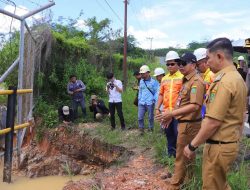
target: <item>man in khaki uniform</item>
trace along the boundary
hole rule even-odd
[[[212,71],[215,73],[215,78],[208,91],[205,102],[207,107],[207,111],[200,130],[196,137],[192,141],[192,142],[184,148],[184,153],[188,158],[192,158],[195,154],[194,152],[197,147],[206,141],[203,154],[202,177],[203,175],[203,190],[227,190],[231,189],[226,180],[226,175],[232,162],[236,159],[239,149],[239,140],[242,133],[243,120],[246,107],[246,94],[247,96],[246,86],[242,78],[233,64],[232,57],[233,59],[233,49],[230,40],[226,38],[219,38],[212,41],[207,47],[208,51],[207,52],[208,59],[207,63]]]
[[[190,52],[186,53],[180,58],[182,60],[178,64],[180,68],[180,72],[184,75],[183,81],[183,85],[176,102],[176,107],[173,111],[167,110],[162,113],[157,115],[156,119],[164,124],[164,123],[168,123],[171,118],[174,117],[178,120],[178,129],[177,146],[174,173],[173,177],[169,181],[170,183],[167,189],[171,190],[180,189],[180,186],[184,181],[185,176],[187,171],[190,172],[189,166],[191,165],[192,161],[186,158],[183,154],[184,147],[191,142],[198,132],[200,128],[201,122],[201,108],[203,101],[205,90],[205,86],[201,77],[197,74],[195,69],[196,63],[196,57]]]

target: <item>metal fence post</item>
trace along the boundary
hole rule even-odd
[[[5,135],[5,146],[4,163],[3,178],[3,182],[7,182],[10,183],[11,181],[12,160],[13,148],[13,144],[14,126],[15,117],[16,101],[16,92],[17,88],[15,87],[9,87],[9,90],[13,90],[14,92],[13,94],[9,95],[8,96],[7,111],[6,128],[11,128],[11,131]]]

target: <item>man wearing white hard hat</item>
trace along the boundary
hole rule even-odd
[[[163,68],[159,67],[155,69],[154,72],[154,77],[156,77],[156,79],[160,84],[162,79],[165,75],[165,72]]]
[[[209,87],[213,81],[214,74],[210,69],[207,64],[207,49],[205,48],[199,48],[194,51],[194,55],[196,56],[197,61],[196,65],[198,70],[200,74],[200,75],[204,81],[206,88],[206,92],[209,88]],[[202,113],[202,118],[206,117],[205,116],[206,108],[204,104],[202,107],[201,115]]]
[[[139,86],[138,105],[138,117],[139,129],[142,136],[144,133],[144,117],[146,112],[148,112],[149,127],[148,127],[151,132],[153,131],[154,125],[154,110],[155,104],[157,97],[157,90],[159,86],[159,83],[154,79],[150,76],[150,70],[148,66],[147,65],[143,65],[140,69],[140,73],[142,76],[142,80],[141,78]]]
[[[197,62],[197,68],[206,85],[206,89],[207,91],[210,85],[213,81],[214,74],[210,69],[207,64],[207,49],[205,48],[199,48],[194,51],[194,55],[196,56]]]
[[[240,74],[244,80],[245,81],[246,80],[247,70],[247,66],[245,60],[245,58],[243,56],[239,56],[238,59],[238,68],[237,69]]]
[[[163,105],[163,109],[164,111],[168,110],[172,111],[175,107],[178,96],[182,86],[182,81],[183,75],[180,73],[178,63],[180,60],[180,58],[177,52],[173,51],[169,51],[166,55],[166,60],[165,58],[167,68],[169,72],[166,76],[162,79],[160,88],[159,93],[158,101],[156,107],[156,115],[159,115],[161,112],[160,108],[162,104]],[[165,133],[167,140],[168,152],[168,156],[171,157],[171,156],[175,157],[176,156],[176,152],[177,130],[178,121],[174,118],[173,117],[171,123],[167,126],[165,128]]]
[[[159,83],[160,84],[161,84],[162,79],[165,75],[165,72],[163,68],[159,67],[155,69],[154,72],[154,76]],[[159,87],[157,91],[157,97],[156,104],[158,100],[159,91],[160,89],[160,85]],[[163,108],[163,106],[160,107]],[[162,112],[162,109],[161,110]]]

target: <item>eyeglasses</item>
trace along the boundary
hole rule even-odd
[[[171,66],[175,66],[177,64],[173,63],[169,63],[171,64],[166,64],[167,67]]]
[[[178,66],[186,66],[188,63],[184,61],[180,61],[179,63],[178,61]]]

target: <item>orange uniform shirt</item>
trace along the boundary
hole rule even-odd
[[[163,104],[164,110],[168,108],[171,112],[173,108],[174,108],[180,91],[182,87],[182,83],[183,75],[179,72],[181,71],[177,71],[177,72],[171,75],[169,73],[165,76],[162,79],[159,94],[163,96]]]

